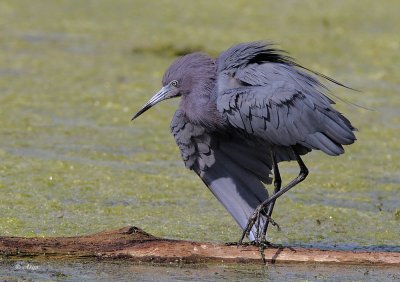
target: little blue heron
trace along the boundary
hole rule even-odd
[[[162,82],[163,87],[133,116],[133,120],[159,102],[166,99],[181,97],[179,108],[175,113],[170,126],[186,167],[194,171],[234,218],[243,231],[239,244],[246,236],[257,245],[266,241],[268,223],[275,224],[271,217],[276,199],[306,178],[308,170],[300,156],[308,153],[313,150],[320,150],[329,155],[334,156],[344,153],[343,145],[352,144],[356,139],[354,133],[355,129],[347,118],[333,108],[334,101],[328,97],[328,89],[317,77],[321,77],[339,85],[347,87],[333,79],[304,67],[295,62],[287,53],[274,47],[273,43],[259,42],[236,44],[215,59],[204,53],[192,53],[176,59],[165,73]],[[298,176],[281,189],[281,179],[278,166],[279,162],[296,160],[301,170]],[[272,184],[272,172],[274,177],[274,192],[270,197],[263,184]]]

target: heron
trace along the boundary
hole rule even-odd
[[[190,53],[176,59],[165,72],[162,81],[162,88],[133,116],[132,121],[162,100],[180,97],[180,102],[171,122],[170,127],[186,167],[196,173],[242,229],[242,234],[238,243],[242,244],[246,237],[255,244],[266,242],[268,224],[276,225],[271,216],[277,199],[306,178],[309,172],[301,157],[313,150],[319,150],[331,156],[336,156],[344,153],[343,145],[355,143],[354,127],[348,119],[332,107],[335,103],[324,80],[349,88],[334,79],[300,65],[284,51],[271,42],[258,41],[238,44],[223,52],[216,58],[201,52]],[[299,175],[283,187],[278,164],[285,161],[297,161],[299,168]],[[265,186],[273,183],[273,190],[270,196]]]

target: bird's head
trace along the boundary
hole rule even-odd
[[[206,87],[215,76],[216,68],[214,59],[207,55],[202,53],[192,53],[179,58],[172,63],[165,73],[162,81],[163,87],[133,116],[132,121],[140,115],[161,101],[168,99],[182,96],[186,96],[193,92],[194,89],[201,87]]]

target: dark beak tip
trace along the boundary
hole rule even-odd
[[[155,105],[159,102],[163,100],[169,98],[166,96],[168,93],[169,89],[166,89],[166,87],[163,87],[160,91],[155,94],[142,108],[131,118],[131,121],[135,120],[138,117]]]
[[[141,115],[138,113],[136,113],[136,114],[132,116],[131,121],[133,121],[138,117]]]
[[[131,119],[132,122],[134,120],[141,115],[149,109],[151,108],[151,105],[146,104],[143,108],[141,108],[136,114],[135,113]]]

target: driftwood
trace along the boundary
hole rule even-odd
[[[254,246],[240,246],[186,241],[157,238],[136,227],[126,227],[121,229],[97,233],[92,235],[69,237],[32,238],[14,237],[0,237],[0,252],[1,256],[18,257],[50,256],[54,258],[85,258],[90,257],[108,259],[127,259],[138,261],[195,263],[212,261],[221,262],[262,263],[259,248]],[[400,265],[400,253],[392,252],[382,252],[338,251],[303,248],[279,247],[265,248],[265,258],[267,263],[282,263],[307,262],[350,264]]]

